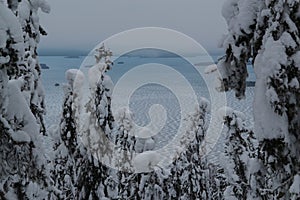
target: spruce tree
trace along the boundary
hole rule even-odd
[[[194,114],[191,115],[188,120],[191,123],[186,133],[182,139],[181,144],[185,149],[173,163],[172,162],[170,173],[170,180],[168,180],[169,185],[168,192],[172,199],[196,199],[207,198],[206,190],[206,186],[201,183],[206,183],[201,181],[202,179],[206,179],[205,174],[203,171],[203,166],[201,162],[202,156],[204,156],[203,145],[206,132],[206,115],[209,108],[209,104],[207,100],[201,99],[199,107]]]
[[[0,74],[1,78],[0,97],[1,101],[0,105],[1,143],[0,141],[1,155],[1,160],[0,193],[2,199],[46,199],[50,189],[49,174],[46,161],[43,143],[43,139],[40,133],[40,124],[38,124],[31,109],[26,97],[26,93],[23,92],[26,85],[26,79],[20,74],[22,68],[28,64],[25,61],[25,41],[23,36],[22,27],[17,16],[17,9],[19,9],[19,1],[8,1],[6,5],[2,0],[0,3],[1,27],[1,37],[5,40],[1,40],[0,49]]]
[[[152,166],[150,172],[142,171],[144,172],[129,173],[122,181],[122,185],[123,189],[119,193],[118,198],[123,199],[133,199],[137,200],[142,199],[152,200],[157,199],[167,199],[167,188],[168,174],[166,170],[157,166]],[[149,153],[145,152],[138,155],[142,157],[147,157],[143,162],[151,161],[153,154],[148,152]],[[150,164],[152,163],[147,163]]]
[[[289,191],[293,181],[293,177],[299,172],[299,141],[300,119],[299,88],[300,73],[299,50],[300,41],[299,36],[299,2],[295,0],[288,1],[282,0],[261,1],[257,0],[239,0],[235,1],[227,0],[223,8],[223,15],[227,21],[229,33],[224,38],[222,45],[227,53],[219,63],[219,67],[222,75],[221,79],[223,83],[221,89],[228,90],[232,89],[236,91],[237,97],[242,98],[245,93],[245,84],[247,76],[246,62],[251,59],[256,76],[254,110],[254,133],[259,142],[258,157],[258,161],[259,169],[252,173],[256,178],[256,185],[257,191],[255,194],[258,198],[273,199],[287,199],[291,198]]]
[[[164,191],[165,186],[166,182],[165,183],[167,177],[163,169],[156,167],[155,166],[154,171],[147,173],[142,173],[137,175],[137,177],[141,179],[140,180],[138,187],[139,189],[136,194],[137,198],[135,199],[145,199],[149,200],[160,199],[165,199],[166,197],[166,191]]]
[[[130,111],[125,108],[119,111],[118,116],[116,116],[116,120],[118,128],[118,129],[115,140],[116,149],[115,150],[117,155],[116,160],[116,165],[118,168],[117,176],[118,178],[118,196],[123,197],[124,197],[128,194],[130,194],[130,191],[126,191],[126,189],[131,189],[128,187],[126,187],[125,183],[126,181],[133,172],[133,165],[132,161],[134,156],[135,150],[135,144],[136,140],[134,136],[130,134],[132,132],[133,126],[133,122],[132,115],[133,115]]]
[[[76,189],[79,163],[85,156],[82,150],[82,144],[79,137],[79,133],[80,127],[79,128],[80,121],[79,116],[80,116],[81,93],[84,77],[83,73],[80,71],[75,69],[71,69],[66,72],[66,76],[68,83],[64,85],[64,91],[65,95],[64,99],[62,115],[60,126],[59,129],[53,134],[58,134],[52,136],[54,140],[54,144],[53,148],[54,152],[54,157],[52,173],[52,177],[55,188],[60,192],[54,192],[51,198],[68,199],[75,199],[76,193]]]
[[[25,80],[24,85],[22,91],[29,105],[31,110],[40,126],[40,132],[45,135],[46,134],[46,130],[43,117],[45,113],[45,106],[44,97],[45,99],[44,89],[41,80],[41,68],[39,62],[37,50],[40,41],[41,35],[47,35],[46,31],[42,27],[39,22],[38,10],[41,10],[42,12],[49,13],[51,8],[45,0],[40,1],[36,1],[22,0],[15,10],[15,6],[11,5],[13,11],[18,18],[21,25],[23,31],[24,45],[25,54],[23,62],[20,66],[18,76]]]
[[[86,156],[78,164],[79,169],[77,185],[77,198],[82,199],[86,199],[90,198],[95,199],[104,197],[109,198],[111,194],[111,190],[116,180],[111,178],[113,171],[107,165],[111,160],[113,149],[110,144],[113,139],[112,133],[114,128],[114,120],[111,109],[111,99],[113,84],[109,76],[106,75],[107,70],[111,69],[112,63],[110,60],[111,52],[103,46],[97,50],[98,54],[96,56],[96,63],[89,71],[90,92],[91,94],[90,99],[86,106],[87,120],[83,128],[83,138],[86,149]]]
[[[251,193],[250,192],[251,190],[249,173],[249,169],[251,165],[251,158],[255,158],[255,151],[254,144],[253,132],[248,129],[245,125],[245,116],[241,113],[232,109],[227,107],[223,110],[225,111],[224,122],[227,128],[227,132],[225,137],[225,141],[224,154],[225,160],[224,167],[227,179],[228,185],[225,192],[225,198],[247,199],[250,198]]]

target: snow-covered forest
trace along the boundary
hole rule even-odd
[[[0,195],[0,199],[144,199],[148,200],[167,199],[300,199],[300,24],[300,2],[296,0],[226,0],[221,13],[227,22],[228,32],[220,41],[220,47],[224,49],[224,55],[218,63],[220,91],[234,91],[237,99],[246,98],[247,62],[252,62],[256,77],[254,102],[253,103],[254,126],[250,127],[245,121],[246,115],[229,107],[224,108],[222,117],[224,125],[224,148],[222,154],[227,162],[212,163],[203,151],[209,121],[210,103],[204,98],[199,102],[199,106],[186,119],[188,128],[180,140],[184,147],[168,167],[163,168],[157,165],[157,154],[154,150],[155,138],[142,139],[134,137],[133,113],[125,108],[120,108],[118,115],[113,115],[111,104],[114,85],[107,73],[113,66],[112,52],[102,45],[95,53],[95,64],[88,69],[88,76],[76,69],[71,69],[65,72],[64,97],[60,122],[47,129],[44,120],[46,110],[45,93],[41,79],[41,70],[37,50],[41,36],[48,35],[39,21],[39,11],[50,13],[50,7],[46,0],[0,0]],[[89,83],[89,101],[83,104],[83,84],[86,79]],[[114,152],[118,152],[119,157],[111,159]],[[118,168],[111,168],[106,163],[112,163]],[[190,142],[189,137],[195,138]]]

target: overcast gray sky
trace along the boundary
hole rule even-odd
[[[69,49],[76,50],[91,50],[95,45],[113,35],[129,29],[143,27],[161,27],[173,29],[189,36],[196,40],[211,52],[217,50],[217,44],[222,34],[226,33],[226,26],[225,21],[221,15],[221,9],[225,0],[130,0],[49,0],[52,9],[50,14],[41,14],[41,23],[50,35],[43,37],[40,45],[40,49],[61,49],[65,50]]]

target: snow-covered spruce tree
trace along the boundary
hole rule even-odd
[[[117,155],[116,166],[118,166],[118,170],[117,174],[118,180],[118,196],[126,197],[130,192],[125,190],[125,184],[124,186],[125,181],[133,171],[132,172],[133,167],[133,163],[132,162],[135,150],[135,144],[136,140],[134,136],[130,134],[133,128],[133,122],[132,115],[133,115],[127,108],[123,108],[118,112],[118,116],[116,116],[116,120],[118,128],[117,135],[116,133],[115,139],[115,143],[116,147],[115,151],[117,151]]]
[[[162,169],[156,167],[159,160],[158,155],[154,150],[155,143],[153,138],[142,139],[140,138],[136,138],[136,132],[139,131],[139,135],[147,137],[151,134],[147,128],[139,128],[134,126],[133,119],[133,114],[126,108],[122,108],[116,117],[117,121],[118,131],[116,135],[116,141],[115,139],[117,153],[118,155],[116,163],[119,168],[117,173],[118,183],[117,199],[163,199],[165,192],[163,192],[164,182],[168,176],[164,175],[165,171]]]
[[[99,54],[99,57],[96,64],[89,69],[89,74],[90,90],[91,96],[89,101],[86,106],[87,118],[83,128],[83,132],[84,144],[86,145],[87,149],[86,157],[81,161],[77,184],[78,193],[77,198],[82,199],[86,199],[91,198],[95,199],[99,198],[110,197],[113,184],[116,180],[111,179],[111,175],[112,171],[109,167],[104,165],[103,163],[111,162],[111,157],[113,150],[110,144],[112,141],[112,131],[114,127],[114,120],[111,109],[111,99],[113,84],[109,76],[105,74],[111,67],[112,63],[110,60],[111,52],[107,50],[103,46],[98,50]]]
[[[132,160],[134,155],[136,139],[133,134],[130,133],[133,131],[133,118],[132,120],[133,114],[127,108],[119,109],[118,116],[116,116],[117,121],[118,131],[115,137],[115,142],[117,150],[119,150],[120,154],[119,153],[120,157],[117,163],[120,163],[120,170],[122,171],[127,170],[131,170],[133,166],[132,164]]]
[[[204,194],[206,195],[205,199],[211,199],[209,200],[220,199],[224,199],[224,192],[226,188],[227,185],[226,176],[224,172],[224,168],[218,164],[209,163],[208,156],[204,156],[206,157],[202,157],[201,162],[203,170],[203,176],[202,174],[201,184],[203,188]],[[203,197],[204,199],[204,195],[202,195]]]
[[[53,160],[53,165],[50,172],[53,186],[54,190],[49,193],[49,199],[75,199],[75,184],[76,167],[76,163],[73,156],[69,154],[69,151],[62,140],[58,130],[54,130],[53,134],[50,129],[48,133],[52,136],[53,142],[53,153],[54,151]]]
[[[77,174],[78,169],[78,165],[85,156],[85,150],[82,146],[79,136],[79,126],[80,122],[79,118],[81,106],[81,91],[84,79],[84,74],[80,71],[75,69],[71,69],[66,72],[66,78],[68,81],[68,83],[64,85],[64,90],[65,94],[63,108],[62,117],[59,130],[55,132],[52,136],[54,143],[53,149],[54,151],[53,169],[51,171],[52,178],[55,187],[58,191],[53,192],[51,198],[54,199],[56,198],[61,199],[75,199],[76,194]]]
[[[41,68],[38,59],[37,48],[40,41],[40,35],[48,35],[41,26],[39,22],[39,18],[38,13],[39,9],[46,13],[50,13],[50,7],[45,0],[22,0],[18,6],[18,7],[12,5],[11,7],[15,14],[18,18],[21,24],[23,32],[24,44],[25,52],[24,61],[22,65],[20,65],[19,72],[18,76],[25,80],[24,85],[22,88],[22,91],[29,105],[31,110],[40,126],[41,133],[45,135],[46,131],[44,123],[43,116],[45,112],[44,96],[44,91],[43,86],[41,80]],[[7,2],[13,2],[12,0]]]
[[[109,69],[110,70],[113,64],[110,58],[112,56],[112,52],[108,50],[103,45],[98,49],[96,50],[97,54],[95,55],[96,59],[96,64],[89,71],[90,88],[92,97],[89,102],[87,106],[87,110],[94,110],[94,114],[101,129],[107,134],[111,134],[114,124],[114,120],[111,109],[111,97],[113,86],[113,84],[110,78],[106,73]]]
[[[205,190],[206,186],[204,181],[201,180],[205,179],[203,170],[203,166],[201,162],[202,157],[204,152],[203,147],[204,138],[206,133],[206,115],[209,109],[209,105],[208,100],[202,99],[198,108],[195,113],[190,116],[188,120],[191,123],[187,132],[184,136],[181,141],[181,146],[185,148],[183,152],[179,156],[172,164],[171,166],[168,189],[169,198],[176,199],[205,199],[209,197]]]
[[[71,69],[66,72],[66,78],[68,82],[64,87],[65,96],[64,100],[62,118],[60,126],[61,130],[61,138],[65,144],[65,145],[69,151],[69,153],[74,155],[78,146],[79,141],[78,136],[78,132],[80,120],[79,117],[81,110],[82,88],[84,79],[84,74],[79,70]]]
[[[107,185],[109,178],[109,172],[108,168],[101,163],[98,159],[96,159],[89,149],[82,147],[81,155],[84,155],[81,157],[77,157],[76,164],[77,176],[76,183],[75,188],[76,186],[76,195],[75,199],[100,199],[109,196],[109,185]]]
[[[300,72],[299,45],[300,47],[299,30],[300,25],[299,6],[298,0],[270,0],[266,1],[252,0],[227,0],[223,8],[223,15],[227,21],[229,32],[224,38],[223,45],[226,51],[226,55],[219,63],[219,69],[221,70],[223,83],[223,89],[227,90],[234,89],[238,97],[243,97],[245,92],[245,85],[247,74],[246,63],[249,59],[253,59],[253,65],[256,76],[254,112],[255,125],[254,130],[255,135],[259,141],[259,151],[258,156],[260,163],[260,169],[255,173],[257,177],[257,195],[261,198],[272,199],[277,198],[290,199],[289,189],[293,181],[293,177],[299,172],[300,132],[300,92],[299,88]]]
[[[153,151],[146,151],[139,154],[133,159],[133,165],[136,173],[131,173],[127,175],[125,179],[122,180],[122,184],[123,190],[120,191],[118,197],[120,199],[132,199],[136,200],[143,199],[149,200],[156,199],[166,199],[166,193],[167,195],[166,186],[166,182],[168,179],[168,174],[165,169],[163,169],[157,166],[159,160],[159,156],[157,152]]]
[[[161,199],[165,199],[166,197],[166,191],[164,191],[166,185],[167,177],[163,169],[155,167],[153,172],[146,173],[136,174],[140,181],[138,185],[139,190],[137,192],[136,190],[137,198],[135,199],[143,199],[148,200]]]
[[[0,43],[0,78],[1,82],[0,93],[1,102],[0,117],[1,135],[0,139],[1,157],[0,165],[1,170],[0,179],[0,195],[2,199],[46,199],[48,194],[48,173],[45,160],[42,139],[40,133],[40,127],[36,120],[22,91],[25,81],[19,74],[20,69],[24,63],[24,40],[21,26],[17,18],[13,13],[14,9],[18,7],[20,1],[8,1],[6,5],[2,0],[0,3],[1,26]]]
[[[255,150],[254,143],[253,132],[248,129],[245,125],[245,116],[241,112],[235,111],[230,108],[226,107],[224,110],[224,122],[227,128],[225,139],[224,156],[224,167],[228,185],[224,194],[224,199],[247,199],[251,198],[251,194],[250,177],[251,164],[253,158],[255,158]]]

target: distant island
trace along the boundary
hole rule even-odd
[[[72,59],[77,59],[81,57],[79,56],[65,56],[65,58]]]
[[[145,48],[147,49],[140,49],[132,51],[122,56],[128,57],[132,57],[149,58],[170,58],[179,57],[179,56],[173,53],[164,50],[149,48]]]
[[[40,64],[41,68],[42,69],[50,69],[50,67],[43,63]]]

